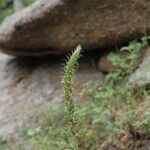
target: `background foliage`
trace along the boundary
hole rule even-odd
[[[0,24],[2,22],[4,18],[14,13],[13,7],[14,6],[10,4],[10,6],[7,1],[9,0],[0,0]],[[24,5],[27,6],[34,2],[36,0],[23,0]]]

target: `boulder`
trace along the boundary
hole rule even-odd
[[[125,1],[117,0],[37,0],[34,4],[15,14],[9,17],[1,24],[0,29],[0,47],[3,52],[15,55],[23,55],[27,56],[34,55],[43,55],[53,53],[65,53],[72,49],[75,45],[81,44],[85,50],[101,49],[105,47],[115,46],[123,42],[127,42],[132,39],[136,37],[136,38],[150,32],[150,1],[146,0],[123,0]]]
[[[1,146],[1,142],[6,140],[7,142],[10,138],[11,150],[16,150],[16,148],[11,148],[17,143],[15,142],[20,142],[21,138],[17,138],[14,134],[21,128],[24,123],[30,125],[35,123],[35,119],[41,110],[43,112],[47,107],[49,111],[52,107],[52,109],[56,109],[56,108],[63,98],[62,93],[62,86],[61,82],[62,72],[63,70],[61,65],[65,63],[64,59],[66,58],[50,55],[52,56],[38,57],[17,57],[10,56],[0,53],[0,150],[5,150]],[[79,69],[76,73],[75,85],[75,94],[77,99],[81,99],[81,91],[83,84],[84,84],[92,80],[94,83],[99,81],[102,85],[105,81],[105,78],[102,73],[97,70],[90,62],[95,60],[91,58],[86,57],[86,59],[82,59],[81,64]],[[14,137],[12,141],[12,136]],[[25,149],[27,149],[25,144]],[[17,140],[14,139],[16,137]]]
[[[145,53],[145,55],[142,62],[139,66],[139,68],[135,71],[136,72],[132,74],[129,80],[129,85],[134,88],[144,87],[148,89],[150,88],[150,48],[148,48]]]

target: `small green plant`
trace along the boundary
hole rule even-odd
[[[72,53],[68,59],[64,68],[64,75],[62,81],[63,84],[64,98],[66,106],[67,112],[66,116],[68,124],[68,130],[66,134],[66,135],[67,144],[68,142],[73,150],[78,150],[78,141],[75,127],[76,123],[76,118],[75,120],[76,113],[74,101],[73,91],[74,91],[73,87],[73,83],[76,69],[77,64],[77,60],[79,59],[81,51],[81,46],[78,46],[76,50]]]
[[[118,80],[123,80],[124,78],[128,76],[136,69],[138,62],[139,59],[140,61],[140,56],[142,52],[143,49],[148,46],[148,42],[150,39],[149,35],[148,37],[143,37],[139,40],[135,40],[129,43],[129,45],[121,48],[121,50],[119,54],[112,52],[108,55],[108,59],[115,67],[109,74],[107,77],[113,82],[120,81]]]

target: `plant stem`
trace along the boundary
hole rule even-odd
[[[78,150],[78,141],[75,127],[76,123],[76,117],[75,119],[76,113],[74,101],[73,92],[74,91],[73,84],[77,63],[78,58],[79,60],[81,50],[81,46],[78,46],[74,52],[69,56],[65,66],[64,69],[64,75],[62,80],[63,86],[64,98],[66,106],[67,112],[66,116],[67,120],[68,127],[67,138],[70,145],[74,150]],[[73,143],[72,141],[73,139]]]

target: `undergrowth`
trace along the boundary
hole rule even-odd
[[[68,69],[66,66],[65,76],[63,78],[64,87],[67,110],[67,119],[65,119],[66,113],[66,108],[63,103],[59,104],[55,110],[52,108],[44,108],[44,111],[38,117],[42,119],[41,123],[35,127],[31,128],[26,126],[22,127],[20,130],[24,138],[32,143],[34,148],[32,149],[41,150],[59,150],[63,149],[72,150],[72,149],[89,150],[118,149],[134,149],[133,142],[132,138],[137,139],[135,138],[145,135],[141,138],[146,138],[146,136],[150,135],[150,91],[146,91],[144,88],[137,91],[130,88],[127,84],[127,82],[130,76],[137,67],[137,61],[140,57],[141,52],[148,44],[149,37],[147,38],[144,37],[140,40],[131,42],[127,47],[123,47],[119,53],[124,55],[119,55],[113,52],[108,54],[108,58],[115,66],[107,75],[105,85],[101,85],[98,80],[95,84],[92,80],[82,85],[82,89],[81,91],[84,101],[78,102],[73,101],[72,88],[73,81],[72,74],[74,77],[74,66],[78,57],[77,56],[72,67]],[[65,80],[69,75],[70,80],[65,83]],[[76,142],[78,146],[70,146],[75,144]],[[67,70],[72,70],[71,72]],[[71,95],[67,94],[71,93]],[[75,143],[71,141],[75,141]]]

